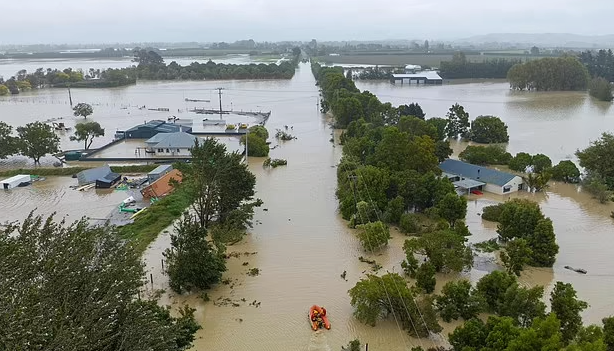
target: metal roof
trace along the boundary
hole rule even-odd
[[[155,175],[164,173],[173,169],[173,166],[169,164],[165,165],[161,165],[156,168],[147,174],[150,175]]]
[[[78,184],[83,185],[94,183],[98,179],[103,178],[109,174],[112,173],[111,169],[109,165],[104,166],[92,169],[85,170],[77,174]]]
[[[471,189],[486,185],[486,183],[469,179],[465,179],[453,182],[453,185],[465,189]]]
[[[449,159],[439,164],[439,168],[444,172],[458,175],[462,177],[487,183],[502,186],[504,185],[516,177],[515,175],[480,166],[467,163],[457,160]]]
[[[166,133],[158,134],[151,138],[146,141],[147,144],[152,144],[158,142],[152,147],[157,148],[192,148],[194,145],[197,138],[196,136],[183,132],[177,132],[175,133]]]
[[[159,132],[164,132],[168,133],[184,131],[191,131],[192,127],[183,126],[181,125],[171,124],[161,120],[154,120],[138,125],[131,128],[124,132],[133,132],[143,128],[155,130]]]
[[[414,79],[421,78],[429,80],[442,80],[442,79],[436,71],[422,71],[422,72],[403,74],[393,74],[392,76],[395,78],[399,78]]]

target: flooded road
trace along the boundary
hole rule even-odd
[[[264,202],[263,208],[256,211],[254,230],[240,243],[227,249],[237,255],[228,260],[227,282],[208,292],[211,301],[206,302],[198,296],[164,296],[163,302],[177,305],[186,301],[197,309],[196,316],[204,328],[197,333],[194,350],[337,350],[355,337],[369,343],[370,350],[406,350],[412,346],[432,347],[433,341],[411,339],[391,320],[380,322],[374,329],[353,319],[348,291],[371,267],[358,261],[359,255],[374,259],[388,271],[400,272],[404,236],[395,232],[388,248],[374,255],[365,253],[347,224],[336,213],[336,166],[341,156],[341,146],[333,147],[328,120],[317,109],[317,88],[309,66],[302,64],[293,80],[286,81],[169,82],[139,84],[133,87],[99,90],[73,90],[74,100],[98,103],[92,118],[108,129],[104,140],[95,140],[97,146],[111,138],[114,130],[134,126],[144,119],[165,118],[168,113],[137,110],[136,106],[169,107],[171,111],[186,108],[185,97],[216,100],[214,87],[225,87],[223,102],[225,107],[272,110],[267,127],[270,134],[287,124],[299,139],[282,143],[271,152],[271,157],[288,159],[288,166],[270,170],[262,169],[262,159],[250,158],[250,169],[257,175],[257,194]],[[498,115],[509,125],[510,151],[542,152],[550,156],[554,162],[573,157],[573,153],[606,130],[614,130],[614,109],[591,100],[581,93],[512,93],[505,83],[478,83],[432,87],[392,86],[388,83],[358,83],[360,89],[367,89],[393,104],[420,102],[428,117],[443,116],[453,102],[462,103],[473,117],[482,114]],[[610,297],[614,287],[614,269],[610,269],[609,260],[614,248],[614,221],[609,215],[613,205],[601,205],[572,185],[553,183],[546,194],[518,194],[539,201],[544,213],[553,220],[560,251],[554,269],[529,269],[520,279],[525,284],[551,286],[556,279],[573,283],[580,297],[591,305],[584,314],[585,322],[594,323],[614,312]],[[70,114],[65,91],[44,90],[17,97],[0,97],[0,118],[11,125]],[[479,216],[483,207],[508,198],[487,194],[469,199],[468,224],[472,232],[471,243],[495,237],[496,224],[484,222]],[[154,289],[169,289],[161,272],[161,253],[169,244],[168,233],[161,235],[146,253],[147,268],[154,276]],[[331,331],[312,333],[307,320],[307,309],[314,303],[327,307],[332,325]],[[497,266],[487,255],[466,276],[475,281]],[[26,205],[8,207],[0,208],[3,217],[20,218]],[[588,269],[587,276],[565,270],[564,264]],[[0,201],[23,202],[0,191]],[[438,276],[439,287],[457,276]],[[253,267],[261,269],[258,276],[247,276],[247,271]],[[63,147],[78,147],[64,136]],[[444,325],[445,336],[455,325]],[[347,270],[346,282],[339,276]]]

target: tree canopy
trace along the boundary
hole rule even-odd
[[[609,81],[601,77],[593,78],[589,83],[589,94],[599,100],[608,102],[613,100],[612,85]]]
[[[56,222],[53,217],[45,218],[31,215],[20,224],[13,224],[0,230],[0,322],[2,328],[2,346],[8,350],[46,350],[66,348],[68,344],[72,349],[93,350],[184,350],[190,347],[194,338],[193,334],[200,328],[194,321],[194,310],[187,307],[180,309],[179,317],[172,317],[168,309],[158,306],[157,302],[138,299],[138,292],[143,283],[144,271],[139,254],[126,242],[121,240],[112,228],[104,226],[91,227],[85,218],[70,224],[63,221]]]
[[[77,123],[75,126],[75,135],[70,137],[70,140],[75,141],[84,141],[84,147],[87,151],[91,145],[93,141],[96,137],[104,136],[105,131],[98,122],[85,122],[83,123]]]
[[[467,239],[450,230],[443,230],[435,232],[425,233],[420,237],[406,240],[403,246],[408,261],[412,259],[415,254],[426,256],[428,260],[435,268],[437,272],[460,272],[473,266],[473,259],[472,250],[464,244]]]
[[[614,158],[610,155],[614,155],[614,134],[610,133],[603,133],[599,139],[591,142],[589,146],[583,150],[576,151],[576,155],[579,160],[580,166],[585,168],[590,174],[603,178],[603,180],[609,189],[614,189]]]
[[[545,58],[531,60],[521,64],[517,64],[511,67],[507,75],[511,88],[519,90],[554,91],[583,90],[587,89],[589,74],[585,66],[576,57],[566,56],[567,57]]]
[[[12,155],[17,152],[17,140],[12,134],[12,127],[4,122],[0,121],[0,159],[4,159]]]
[[[471,122],[471,140],[475,142],[488,144],[495,143],[505,143],[509,141],[509,136],[507,130],[508,128],[502,120],[494,116],[478,116],[475,120]]]
[[[470,129],[469,114],[465,111],[464,107],[457,103],[450,107],[446,116],[448,120],[446,127],[446,134],[448,138],[456,139],[457,137],[468,138],[470,135]]]
[[[73,112],[74,116],[87,118],[89,115],[93,114],[93,110],[92,106],[86,103],[79,103],[73,107]]]
[[[54,132],[51,126],[45,124],[40,122],[33,122],[17,128],[17,131],[19,139],[17,145],[18,149],[22,155],[32,158],[36,164],[40,164],[40,158],[48,154],[59,152],[59,147],[60,139]]]

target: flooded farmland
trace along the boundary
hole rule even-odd
[[[381,322],[374,328],[354,320],[347,291],[370,270],[369,264],[358,262],[359,255],[374,259],[387,270],[399,272],[404,236],[395,233],[388,248],[375,255],[366,254],[345,222],[336,213],[336,165],[341,155],[341,146],[332,147],[329,121],[317,109],[317,87],[308,65],[301,64],[294,79],[287,81],[243,81],[142,83],[126,88],[95,90],[73,90],[73,100],[94,103],[95,112],[91,119],[100,122],[108,133],[93,145],[99,146],[110,140],[115,129],[124,129],[154,118],[166,119],[168,113],[138,110],[137,106],[167,107],[172,111],[189,108],[184,97],[210,99],[215,107],[217,87],[225,87],[223,98],[224,107],[272,111],[267,127],[271,133],[287,124],[298,139],[282,143],[271,152],[271,157],[288,159],[288,166],[270,170],[262,169],[262,159],[250,158],[250,167],[257,177],[257,194],[264,202],[263,208],[257,211],[254,228],[244,241],[227,249],[238,254],[228,260],[228,270],[224,275],[228,282],[208,292],[211,301],[206,302],[198,296],[165,296],[163,302],[178,305],[186,301],[197,308],[196,316],[204,328],[197,333],[194,350],[339,350],[340,346],[355,338],[368,342],[371,350],[406,350],[410,346],[430,346],[437,341],[410,339],[392,320]],[[547,153],[555,163],[563,159],[574,159],[573,153],[606,130],[614,130],[614,108],[591,100],[584,93],[511,93],[506,83],[474,83],[433,87],[393,86],[386,82],[359,82],[357,86],[395,104],[419,102],[429,117],[444,116],[449,106],[458,101],[473,116],[490,114],[499,116],[509,125],[510,141],[508,152]],[[520,278],[527,285],[541,284],[549,287],[557,280],[573,283],[580,297],[591,305],[583,315],[586,323],[595,323],[614,312],[610,297],[614,287],[614,271],[608,263],[614,248],[614,220],[608,216],[614,206],[600,204],[573,185],[553,183],[545,194],[517,194],[538,201],[546,215],[552,218],[560,250],[554,269],[531,269]],[[20,219],[39,202],[50,208],[58,206],[76,217],[81,215],[100,216],[94,205],[83,213],[91,193],[63,202],[66,197],[60,190],[31,195],[37,186],[68,190],[74,179],[62,178],[58,181],[49,179],[34,186],[0,194],[0,212],[2,219]],[[0,97],[0,119],[14,125],[61,116],[74,125],[65,90],[41,90],[13,97]],[[471,242],[479,242],[495,236],[496,225],[482,221],[479,215],[483,207],[508,198],[486,194],[469,199],[467,221],[472,233]],[[154,289],[169,289],[160,270],[161,253],[169,244],[168,234],[162,234],[146,253],[147,268],[154,276]],[[306,317],[308,307],[315,303],[324,305],[329,313],[333,329],[317,333],[310,330]],[[486,259],[465,275],[475,281],[496,266]],[[587,276],[564,270],[564,265],[578,266],[588,270]],[[67,133],[62,140],[63,148],[79,148],[78,143],[69,142]],[[115,192],[109,202],[115,205],[128,195]],[[249,268],[260,268],[259,276],[246,275]],[[456,277],[438,276],[439,283]],[[444,335],[455,326],[445,325]],[[346,281],[339,276],[347,270]],[[181,118],[192,115],[183,111]]]

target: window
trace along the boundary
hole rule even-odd
[[[157,152],[163,152],[164,150],[160,148],[159,149],[158,147]]]
[[[503,189],[503,193],[506,193],[511,191],[511,186],[507,185],[509,186],[504,186]]]
[[[166,153],[170,153],[170,151],[167,147],[166,152]]]
[[[176,152],[179,153],[182,151],[179,149],[177,149]]]

